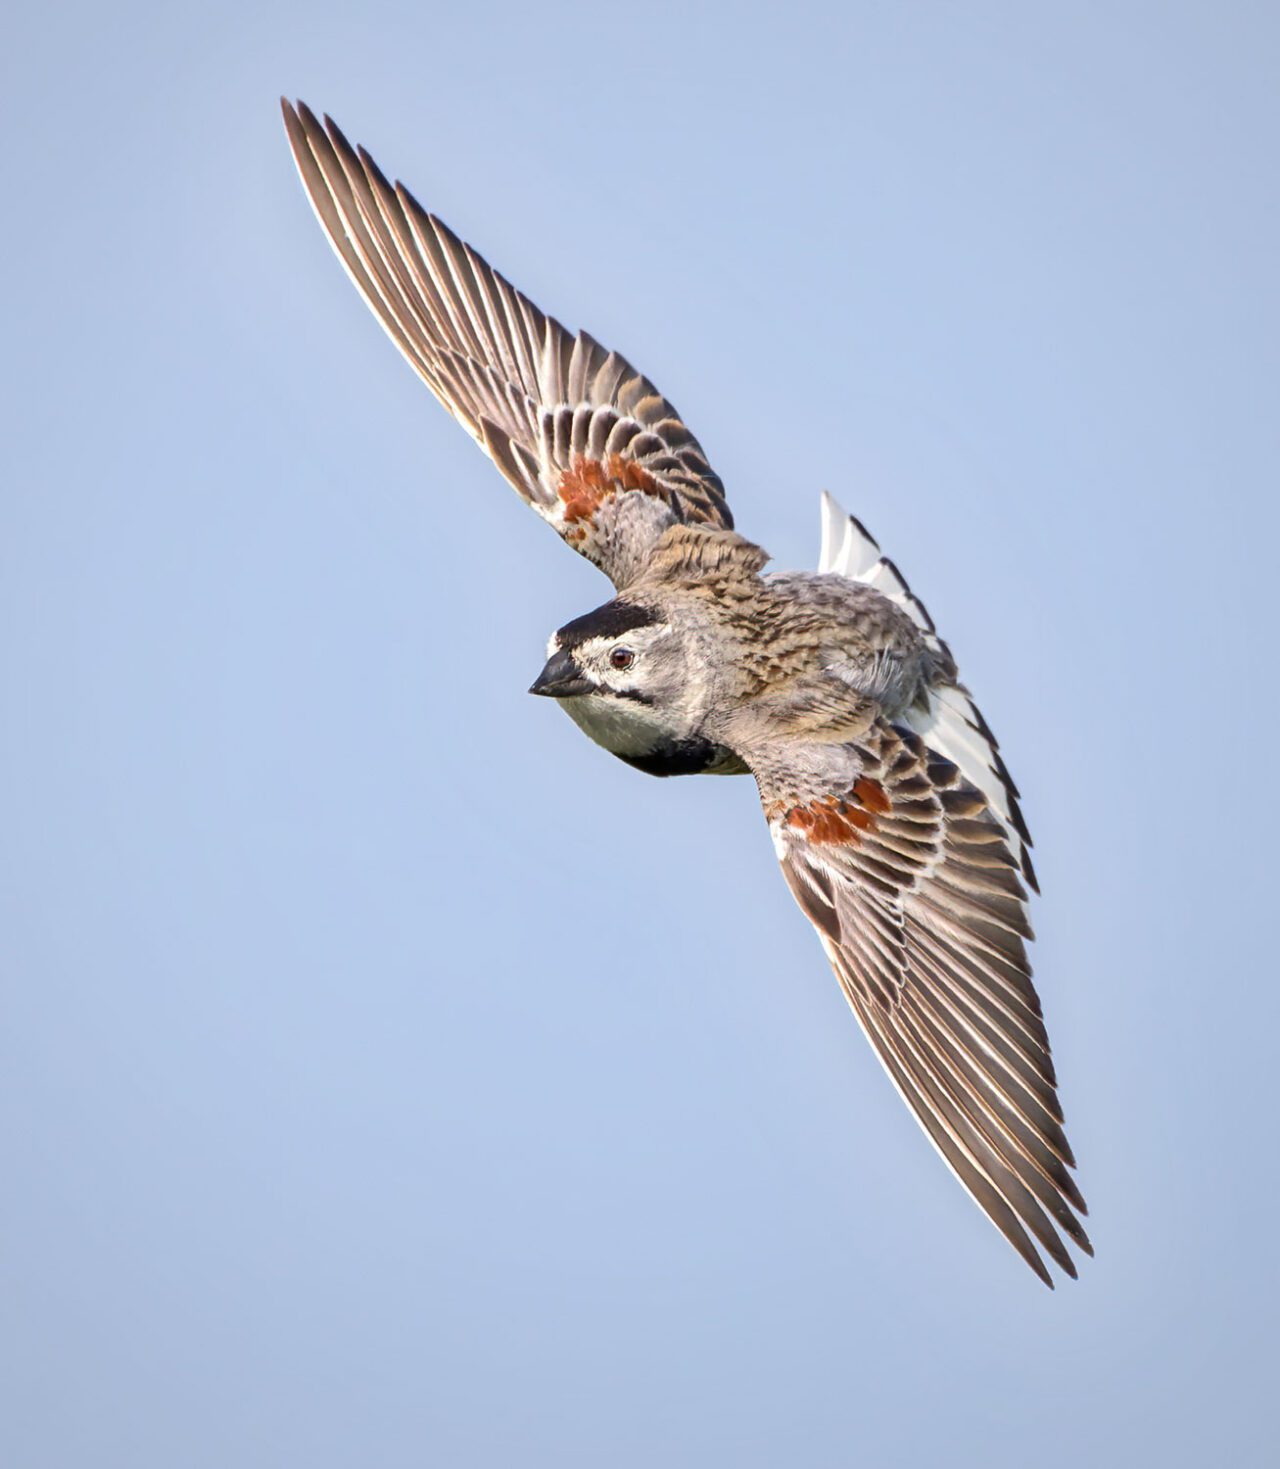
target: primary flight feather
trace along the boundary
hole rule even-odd
[[[553,697],[593,740],[638,769],[653,774],[753,774],[785,880],[818,936],[850,1005],[888,1074],[941,1156],[995,1225],[1047,1285],[1054,1283],[1037,1245],[1069,1275],[1077,1274],[1063,1237],[1090,1255],[1044,1022],[1027,961],[1027,886],[1035,887],[1027,828],[1004,759],[926,611],[860,524],[824,495],[821,570],[763,575],[768,555],[735,532],[723,485],[673,406],[621,356],[544,314],[345,138],[333,121],[284,101],[284,119],[296,164],[316,214],[352,281],[413,369],[541,518],[613,581],[616,597],[557,631],[532,692]]]

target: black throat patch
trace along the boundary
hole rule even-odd
[[[666,741],[642,755],[618,755],[625,763],[644,773],[660,777],[700,774],[716,763],[717,757],[723,753],[712,743],[700,737],[694,737]]]

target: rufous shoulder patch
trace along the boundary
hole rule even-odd
[[[863,833],[876,829],[878,815],[886,814],[891,808],[890,798],[882,785],[863,776],[855,784],[848,796],[827,796],[806,804],[786,808],[779,813],[787,826],[804,833],[809,840],[817,844],[860,845]]]
[[[861,777],[855,782],[853,793],[868,810],[881,814],[887,813],[891,807],[891,799],[882,784],[867,777]]]
[[[602,460],[576,455],[570,467],[562,472],[557,492],[564,508],[564,521],[574,523],[591,519],[603,501],[612,494],[634,490],[662,498],[663,492],[655,478],[636,461],[615,453]]]

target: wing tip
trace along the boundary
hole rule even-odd
[[[306,131],[301,112],[306,106],[300,101],[292,101],[283,93],[280,98],[281,113],[287,137],[290,147],[296,158],[300,149],[306,147]]]

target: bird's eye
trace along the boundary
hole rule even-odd
[[[609,659],[611,667],[617,670],[625,670],[631,667],[635,660],[635,654],[631,649],[620,646],[615,648],[610,652]]]

